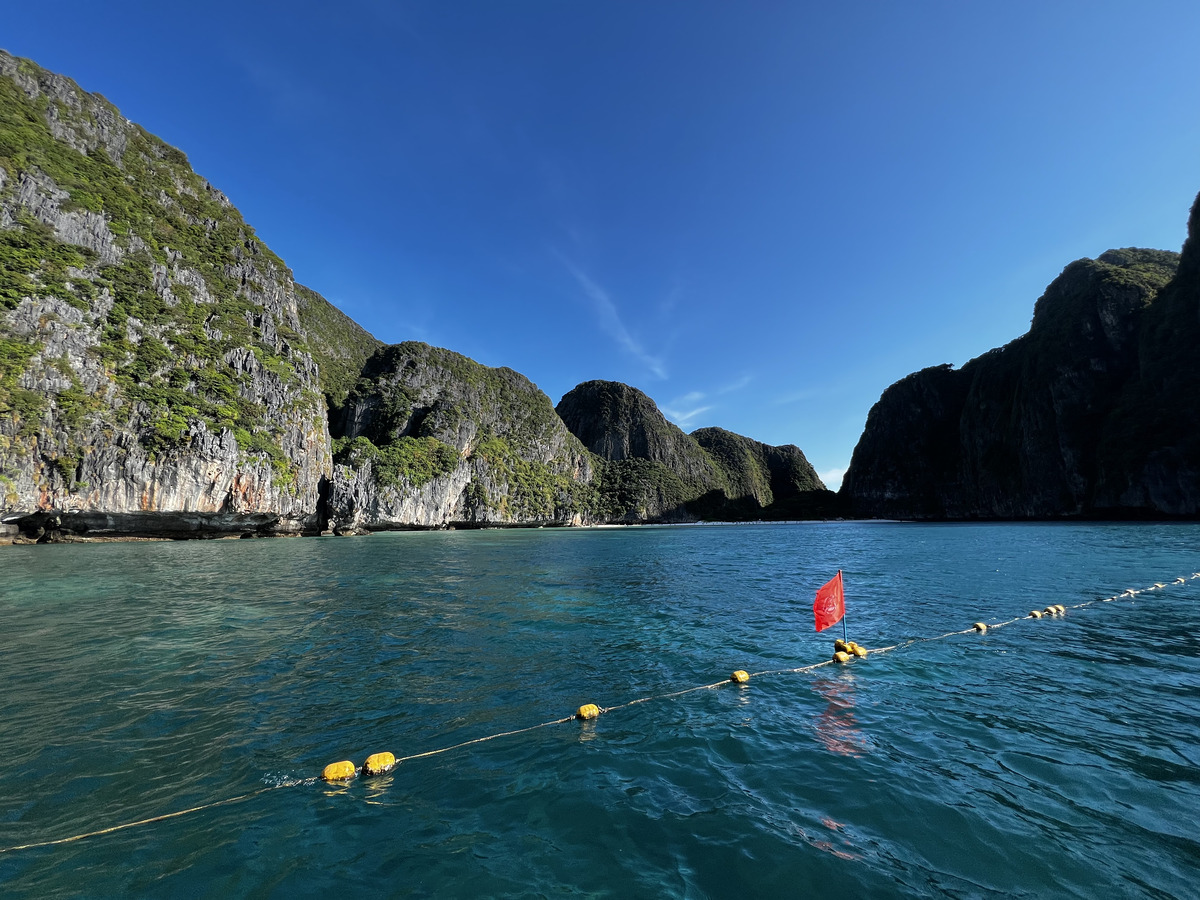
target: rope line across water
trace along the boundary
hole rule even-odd
[[[318,778],[291,780],[268,786],[230,798],[221,799],[190,808],[74,835],[68,837],[0,848],[0,854],[60,845],[160,822],[219,807],[239,803],[282,788],[317,783]],[[504,737],[517,735],[583,718],[582,714],[575,714],[525,727],[484,736],[444,747],[396,758],[395,765],[439,755]],[[1081,602],[1064,609],[1077,610],[1098,604],[1134,598],[1142,594],[1162,590],[1200,578],[1200,571],[1188,577],[1182,576],[1170,582],[1158,582],[1141,589],[1128,589],[1113,596]],[[677,698],[696,691],[715,689],[736,683],[730,677],[714,683],[639,698],[609,707],[596,707],[598,716],[651,701]],[[866,650],[867,655],[877,655],[907,648],[915,644],[938,641],[957,636],[978,633],[979,629],[972,627],[935,636],[910,639],[890,646]],[[786,674],[801,674],[839,663],[835,658],[823,662],[792,668],[766,670],[748,674],[748,678]],[[1037,618],[1029,615],[1016,617],[1003,622],[985,623],[985,632]]]
[[[231,798],[222,799],[198,806],[131,822],[79,834],[64,838],[37,842],[8,847],[0,849],[0,853],[5,853],[65,844],[85,839],[184,816],[193,813],[226,805],[230,805],[241,802],[271,791],[290,786],[298,782],[289,782],[283,784],[273,785]]]

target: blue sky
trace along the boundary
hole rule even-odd
[[[424,340],[527,375],[556,401],[577,383],[594,378],[620,380],[644,390],[685,430],[715,424],[772,444],[796,443],[835,488],[872,405],[889,384],[920,367],[965,361],[1026,332],[1036,298],[1069,261],[1125,245],[1179,250],[1189,207],[1200,188],[1200,86],[1196,58],[1200,3],[1190,2],[709,2],[518,0],[400,2],[171,4],[61,0],[6,9],[0,45],[105,95],[129,117],[187,153],[195,169],[225,191],[301,282],[319,291],[383,341]]]

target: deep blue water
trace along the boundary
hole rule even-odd
[[[968,525],[817,523],[798,525],[376,534],[368,538],[40,546],[0,548],[0,847],[54,840],[283,785],[241,802],[58,846],[0,853],[0,894],[19,897],[436,896],[800,897],[819,891],[853,896],[1200,897],[1200,579],[1200,525]],[[834,632],[813,633],[812,594],[840,567],[845,573],[850,638],[872,648],[1003,620],[1055,603],[1071,605],[1186,575],[1186,584],[977,635],[960,635],[802,674],[780,674],[613,710],[592,723],[567,722],[402,764],[390,775],[335,788],[312,780],[327,763],[386,750],[405,756],[566,716],[586,701],[608,706],[726,678],[730,671],[790,668],[827,659]]]

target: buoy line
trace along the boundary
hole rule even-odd
[[[651,701],[677,698],[696,691],[717,689],[732,684],[745,685],[753,678],[774,675],[807,673],[830,665],[846,664],[854,659],[897,651],[917,644],[938,641],[961,635],[982,634],[1023,621],[1062,616],[1069,610],[1078,610],[1098,604],[1134,598],[1142,594],[1163,590],[1200,578],[1200,571],[1168,582],[1158,582],[1141,589],[1128,589],[1112,596],[1083,602],[1069,606],[1058,604],[1001,622],[992,623],[976,622],[969,628],[935,636],[910,639],[890,646],[866,649],[851,641],[836,640],[834,657],[821,662],[793,668],[770,669],[752,673],[740,670],[717,682],[639,698],[609,707],[601,707],[593,703],[584,704],[573,714],[533,725],[493,734],[398,758],[389,752],[371,754],[360,768],[348,761],[329,764],[320,777],[287,780],[233,797],[221,799],[193,807],[66,837],[0,848],[0,854],[56,846],[160,822],[219,807],[243,802],[283,788],[314,784],[321,780],[334,784],[342,784],[358,776],[370,777],[387,773],[400,764],[439,755],[482,743],[573,721],[591,721],[602,715]]]

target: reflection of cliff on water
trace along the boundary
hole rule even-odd
[[[812,684],[814,690],[828,702],[826,709],[817,717],[814,727],[818,740],[831,752],[847,756],[860,756],[869,751],[869,739],[857,726],[854,714],[854,685],[852,677],[844,676],[835,678],[815,679]]]

